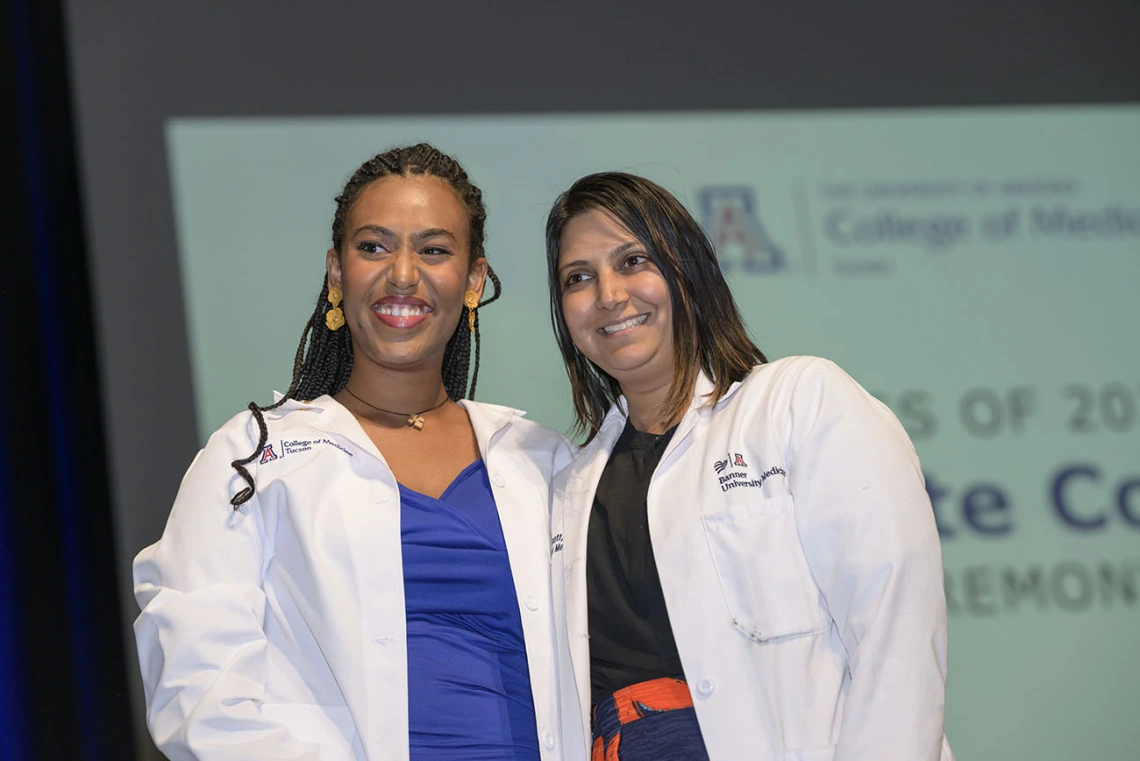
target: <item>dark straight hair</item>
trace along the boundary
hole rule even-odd
[[[715,384],[708,403],[716,404],[734,382],[743,380],[755,365],[768,360],[749,335],[707,235],[680,202],[664,188],[645,178],[621,172],[606,172],[584,176],[557,198],[547,218],[546,243],[552,322],[571,385],[575,416],[574,432],[589,441],[595,436],[609,408],[616,402],[621,392],[619,382],[579,352],[566,326],[562,308],[563,285],[557,271],[564,232],[572,218],[596,209],[610,214],[638,239],[666,282],[671,299],[674,354],[672,387],[660,415],[663,422],[676,419],[688,408],[698,374],[703,371]]]

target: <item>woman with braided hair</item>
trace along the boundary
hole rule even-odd
[[[267,407],[252,403],[212,436],[183,479],[162,539],[140,553],[134,564],[135,592],[142,612],[135,626],[152,736],[171,759],[327,761],[409,759],[562,759],[549,567],[548,483],[570,454],[561,436],[524,419],[518,410],[471,401],[479,374],[479,308],[497,299],[500,286],[483,253],[485,211],[480,193],[457,162],[428,144],[390,150],[363,163],[338,197],[319,300],[302,334],[289,391]],[[483,297],[488,277],[495,294]]]

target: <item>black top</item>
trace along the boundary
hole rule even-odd
[[[592,705],[609,697],[612,692],[642,681],[683,675],[653,554],[647,520],[647,494],[651,477],[676,427],[660,435],[639,432],[627,421],[599,481],[589,521],[586,572],[591,665]]]

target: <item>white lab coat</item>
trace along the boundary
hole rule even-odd
[[[953,761],[943,728],[947,649],[946,618],[940,546],[916,451],[892,413],[833,364],[815,357],[794,357],[759,366],[711,409],[703,398],[713,387],[702,375],[693,398],[652,478],[648,494],[649,532],[674,635],[710,761]],[[596,437],[554,481],[552,523],[556,606],[564,583],[566,630],[574,679],[563,685],[567,757],[589,739],[590,680],[585,556],[589,515],[598,481],[626,420],[619,403],[609,413]],[[580,722],[579,737],[569,735],[574,721]]]
[[[254,451],[258,428],[250,413],[237,415],[212,436],[185,475],[161,541],[139,553],[134,564],[135,594],[142,611],[135,625],[150,730],[158,746],[173,760],[395,761],[409,759],[405,617],[398,485],[382,456],[348,410],[326,395],[310,403],[291,402],[265,415],[269,433],[267,453],[249,466],[257,484],[255,498],[234,512],[228,499],[245,486],[229,463]],[[518,410],[464,401],[492,484],[519,603],[543,761],[562,759],[555,661],[555,619],[549,575],[549,484],[552,472],[570,459],[569,449],[558,434],[523,418]]]

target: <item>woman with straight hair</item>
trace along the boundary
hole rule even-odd
[[[498,297],[499,282],[485,258],[483,196],[456,161],[428,144],[389,149],[360,165],[338,197],[316,305],[303,330],[288,391],[270,406],[251,405],[213,434],[184,477],[161,541],[139,553],[134,565],[135,594],[142,611],[135,625],[150,730],[158,747],[175,761],[555,761],[562,758],[549,552],[549,480],[570,454],[560,435],[524,419],[519,410],[473,401],[479,366],[479,311]],[[483,299],[487,278],[496,294]]]
[[[643,178],[615,172],[584,176],[556,200],[547,220],[546,247],[554,328],[570,380],[577,423],[586,445],[552,484],[553,569],[556,599],[563,594],[571,675],[564,682],[564,725],[568,734],[576,721],[595,761],[951,761],[952,755],[943,730],[947,640],[940,544],[915,449],[892,413],[829,360],[794,356],[769,363],[749,336],[707,237],[685,208],[663,188]]]

